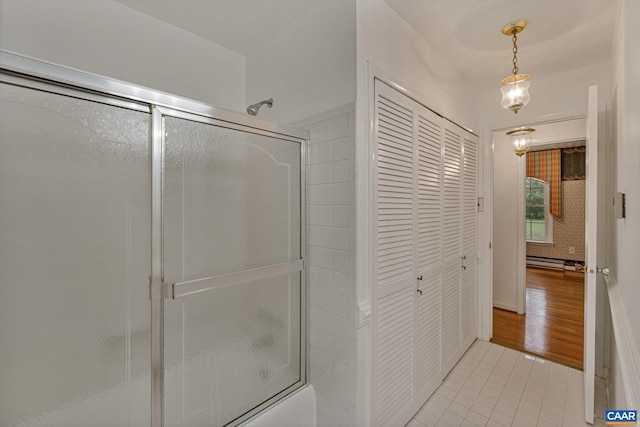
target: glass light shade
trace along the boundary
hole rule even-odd
[[[535,129],[528,127],[523,127],[521,128],[513,129],[506,132],[510,139],[511,145],[514,152],[518,157],[522,157],[526,152],[528,152],[531,145],[531,133],[535,131]]]
[[[516,113],[523,107],[529,103],[530,99],[530,95],[528,91],[530,85],[529,76],[528,74],[517,74],[503,79],[501,88],[502,98],[501,104],[503,108],[507,109]]]

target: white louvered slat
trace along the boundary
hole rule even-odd
[[[461,305],[461,330],[463,350],[474,340],[477,335],[477,261],[476,257],[477,249],[477,169],[478,159],[477,138],[472,135],[466,135],[464,139],[463,172],[463,197],[464,201],[463,238],[465,265],[462,276]]]
[[[424,279],[419,288],[422,292],[417,301],[415,361],[416,371],[416,398],[420,405],[430,397],[440,384],[443,378],[441,359],[441,274],[430,271],[423,275]]]
[[[437,115],[390,86],[375,80],[374,134],[374,170],[373,175],[374,219],[372,324],[373,350],[372,424],[378,426],[405,425],[436,389],[476,336],[476,316],[477,176],[478,160],[477,137]],[[467,256],[463,269],[463,255]]]
[[[462,276],[462,292],[461,296],[462,302],[462,315],[461,320],[462,338],[463,352],[466,348],[465,347],[471,344],[477,335],[477,307],[476,303],[477,287],[477,262],[475,256],[467,256]]]
[[[413,289],[406,288],[377,300],[376,339],[376,399],[375,412],[377,421],[376,425],[384,426],[395,425],[396,417],[406,408],[411,406],[413,402],[413,303],[414,293]]]
[[[423,113],[418,119],[418,250],[418,268],[421,273],[431,267],[442,265],[441,255],[442,241],[441,216],[442,214],[441,197],[441,119],[433,114],[427,115]]]
[[[461,330],[460,303],[461,299],[460,278],[460,263],[454,263],[445,267],[443,274],[442,287],[442,307],[443,311],[442,346],[443,374],[446,375],[453,367],[461,355]]]
[[[445,120],[444,129],[443,190],[444,209],[443,228],[443,258],[444,266],[442,286],[442,301],[443,343],[442,347],[443,372],[445,376],[453,367],[461,355],[461,287],[462,237],[463,204],[462,191],[463,179],[462,172],[462,150],[463,144],[462,129]]]
[[[413,201],[414,196],[413,167],[413,112],[392,98],[393,92],[388,95],[379,93],[377,109],[378,115],[377,150],[378,166],[380,170],[377,181],[377,231],[379,238],[377,248],[378,279],[377,284],[379,288],[413,276],[413,225],[414,220]],[[396,237],[390,245],[384,240]]]
[[[442,318],[441,314],[442,246],[443,241],[442,220],[442,119],[423,107],[418,116],[418,204],[417,255],[418,273],[423,279],[417,283],[419,291],[417,298],[415,362],[416,384],[416,400],[419,406],[426,401],[442,382],[441,341]]]
[[[465,249],[469,248],[473,248],[477,246],[477,155],[477,138],[472,138],[467,136],[464,140],[464,155],[463,159],[464,169],[463,195],[464,199],[463,240]]]
[[[380,82],[376,82],[375,141],[376,168],[375,173],[375,288],[372,315],[372,328],[375,350],[373,357],[374,373],[374,413],[375,425],[382,426],[404,425],[410,419],[414,396],[414,364],[415,244],[415,228],[416,224],[415,207],[415,125],[412,101]]]
[[[459,259],[461,255],[460,228],[462,220],[461,183],[461,159],[462,139],[460,133],[456,132],[456,128],[452,130],[453,126],[445,127],[444,138],[445,149],[444,162],[444,247],[444,257],[445,263],[453,259]]]

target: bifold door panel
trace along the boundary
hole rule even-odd
[[[375,160],[373,171],[374,226],[374,283],[372,300],[373,368],[373,419],[376,426],[405,425],[439,385],[476,336],[476,181],[477,137],[436,114],[417,102],[380,81],[375,80],[375,97],[373,151]]]

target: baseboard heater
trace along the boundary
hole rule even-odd
[[[531,257],[528,256],[526,259],[526,265],[532,267],[536,267],[552,269],[561,271],[564,270],[564,260],[552,259],[547,258]]]

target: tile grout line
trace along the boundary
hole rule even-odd
[[[443,381],[441,385],[413,419],[411,425],[417,427],[425,426],[433,427],[423,421],[428,419],[434,426],[452,422],[463,425],[477,424],[490,425],[523,425],[532,426],[555,425],[559,422],[563,425],[586,425],[577,412],[570,416],[572,406],[578,410],[581,404],[571,401],[581,394],[581,376],[579,371],[550,361],[491,343],[484,344],[480,341],[476,341],[463,356]],[[488,416],[474,410],[479,397],[489,390],[496,394],[491,412],[487,412]],[[558,390],[557,394],[563,397],[562,403],[554,408],[563,415],[548,411],[554,402],[544,397],[554,390]],[[475,393],[471,407],[467,408],[468,404],[461,404],[464,400],[458,398],[463,390],[470,390]],[[499,391],[487,386],[498,373],[501,378],[507,376]],[[518,391],[517,406],[509,405],[507,398],[516,399],[507,391]],[[480,391],[467,387],[468,383],[484,384]],[[510,415],[503,412],[498,407],[502,402],[502,408],[509,408]],[[525,414],[522,409],[528,406],[533,409],[530,414]],[[488,378],[483,374],[492,365]],[[597,417],[596,422],[602,425],[602,417]],[[497,348],[502,348],[499,357],[496,353]],[[596,406],[601,406],[606,403],[596,402]],[[464,412],[464,417],[458,415]],[[508,368],[504,369],[506,363]]]

